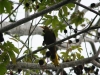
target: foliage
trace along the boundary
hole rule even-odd
[[[71,23],[75,23],[76,27],[77,26],[83,23],[84,21],[84,13],[79,11],[78,12],[74,12],[71,16]]]
[[[85,57],[81,55],[82,48],[79,46],[73,46],[70,48],[66,50],[68,51],[64,52],[61,52],[62,56],[64,60],[64,61],[71,60],[83,59]],[[72,51],[75,50],[75,52]],[[77,53],[77,51],[78,51],[78,52]]]
[[[1,0],[0,3],[0,14],[7,13],[11,13],[11,11],[13,7],[12,5],[14,4],[10,1],[8,0]]]
[[[9,63],[10,62],[12,61],[13,64],[16,64],[16,58],[15,53],[17,53],[18,55],[19,51],[11,42],[7,41],[6,43],[5,41],[3,45],[1,42],[0,47],[1,51],[0,49],[1,52],[0,57],[0,72],[1,70],[0,75],[2,75],[7,71],[6,67]]]
[[[77,28],[80,27],[84,22],[88,23],[87,22],[86,20],[90,21],[84,17],[84,13],[80,11],[79,10],[75,12],[74,10],[76,6],[75,5],[74,3],[69,3],[65,5],[64,5],[61,7],[41,16],[43,16],[41,23],[44,27],[45,26],[52,28],[57,38],[59,35],[59,33],[64,33],[62,32],[66,30],[66,35],[67,33],[68,26],[70,31],[73,30],[68,36],[70,36],[72,34],[76,34],[78,30]],[[2,75],[7,72],[7,70],[6,66],[11,62],[14,64],[16,64],[16,54],[19,55],[21,51],[12,44],[13,43],[8,41],[6,42],[0,43],[0,75]],[[22,3],[22,5],[25,7],[22,9],[29,10],[31,11],[29,12],[39,12],[53,5],[62,1],[63,0],[19,0],[19,3],[23,2]],[[62,51],[60,52],[61,56],[58,58],[62,60],[61,63],[65,62],[69,62],[71,61],[83,59],[84,57],[81,53],[83,49],[82,48],[81,46],[72,46],[69,48],[65,50],[67,51]],[[38,53],[32,54],[30,54],[27,58],[27,56],[20,61],[25,62],[30,63],[28,62],[34,63],[38,63],[40,59],[44,61],[44,64],[48,64],[48,61],[46,60],[50,59],[46,57],[46,53],[47,49],[45,49],[39,52],[40,55],[41,53],[42,57],[37,55],[39,54]],[[13,8],[14,3],[12,1],[8,0],[0,0],[0,15],[3,14],[10,14],[12,15],[12,17],[16,18],[16,12],[15,12],[11,14]],[[53,72],[50,70],[32,70],[25,70],[27,71],[22,71],[26,73],[26,75],[30,75],[30,73],[35,72],[39,74],[40,72],[42,75],[41,71],[45,72],[46,74],[50,74]],[[76,67],[73,67],[74,72],[78,75],[80,74],[76,73],[79,71],[82,73],[83,68],[82,67],[81,71],[79,70],[79,66],[74,66]],[[27,48],[23,53],[23,54],[27,54],[32,53],[32,49],[28,47]],[[15,37],[11,39],[17,42],[20,41],[19,37]],[[90,66],[88,72],[86,71],[87,67],[84,67],[84,69],[88,75],[91,71]],[[16,21],[12,19],[11,16],[9,16],[10,22],[14,22]],[[74,44],[73,43],[72,41],[70,41],[70,44],[68,40],[68,45]],[[92,71],[96,74],[98,73],[98,69],[94,71]],[[77,43],[81,40],[78,39],[76,43]],[[77,39],[77,36],[75,36],[74,39]],[[10,71],[10,73],[13,73],[13,71]],[[70,23],[67,22],[70,20]],[[23,49],[25,46],[22,47],[22,48]],[[42,47],[38,47],[38,49],[40,48]],[[63,71],[65,72],[64,69]],[[77,70],[78,67],[78,71]],[[75,28],[77,29],[74,29]]]

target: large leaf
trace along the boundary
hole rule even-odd
[[[7,41],[7,45],[8,45],[10,49],[18,54],[19,52],[18,48],[15,47],[11,42]]]
[[[10,13],[11,11],[12,3],[10,1],[6,0],[4,0],[3,3],[7,13]]]
[[[4,0],[0,1],[0,14],[4,13],[5,11],[4,10],[4,6],[3,1]]]
[[[5,0],[1,0],[0,3],[0,14],[5,13],[10,13],[12,8],[13,3],[11,1]]]
[[[43,5],[39,7],[38,11],[41,11],[45,9],[46,7],[47,6]]]
[[[68,2],[67,7],[72,10],[72,8],[76,7],[75,6],[75,4],[73,3],[69,3]]]
[[[69,59],[69,57],[68,52],[61,52],[62,56],[64,60],[65,61]]]
[[[78,12],[74,12],[71,16],[71,23],[75,23],[76,26],[78,26],[78,25],[83,23],[85,19],[84,19],[83,15],[84,17],[84,13],[79,11]]]
[[[3,59],[6,59],[6,58],[9,59],[10,58],[12,60],[13,63],[16,63],[16,57],[15,57],[15,53],[14,52],[19,53],[19,50],[10,42],[9,41],[5,42],[5,43],[0,45],[0,47],[4,51],[1,56],[3,56],[6,57],[6,58],[3,58]],[[8,58],[6,57],[6,53],[8,54],[8,57],[10,57]],[[8,61],[8,60],[5,60],[5,61]]]
[[[0,63],[0,75],[4,75],[6,72],[7,71],[6,66],[4,63]]]
[[[8,50],[8,52],[9,56],[14,64],[16,63],[16,58],[14,52],[12,50]]]
[[[68,16],[66,15],[68,15],[68,11],[66,6],[63,6],[62,9],[63,9],[64,15]]]
[[[52,16],[50,15],[45,14],[43,19],[41,20],[45,20],[43,22],[43,24],[47,26],[51,24],[52,22]]]
[[[85,57],[80,54],[81,53],[76,52],[76,55],[78,59],[83,59]]]
[[[50,25],[52,20],[51,19],[47,19],[42,23],[47,26]]]
[[[52,27],[55,28],[56,28],[59,22],[57,16],[53,16],[52,19]]]
[[[9,55],[6,53],[3,55],[3,63],[8,64],[10,61]]]
[[[52,19],[52,16],[50,15],[45,14],[44,16],[47,18]]]

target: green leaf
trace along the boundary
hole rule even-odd
[[[22,2],[24,0],[19,0],[19,2]]]
[[[84,19],[82,17],[78,16],[75,21],[75,24],[76,26],[82,23],[83,21],[84,23]]]
[[[31,57],[26,57],[22,60],[25,62],[32,62],[32,57],[30,56]]]
[[[63,11],[64,10],[60,9],[58,15],[62,20],[62,16],[61,15]]]
[[[43,5],[39,7],[38,11],[41,11],[45,9],[46,7],[47,6]]]
[[[6,54],[6,52],[3,52],[0,56],[0,62],[3,62],[4,58]]]
[[[5,54],[3,58],[3,63],[8,64],[10,61],[9,55],[7,54]]]
[[[29,50],[26,50],[22,53],[24,54],[28,54],[29,52]]]
[[[61,33],[66,27],[66,25],[61,23],[59,23],[59,29]]]
[[[6,72],[7,71],[6,66],[4,63],[0,63],[0,75],[4,75]]]
[[[43,55],[47,54],[46,53],[46,49],[39,52],[42,54]],[[38,49],[41,49],[43,47],[38,47]]]
[[[51,24],[52,22],[52,16],[50,15],[44,15],[45,17],[41,20],[45,20],[43,22],[43,24],[47,26]]]
[[[11,11],[11,2],[7,0],[4,0],[3,3],[7,13],[10,13]]]
[[[73,53],[71,55],[73,58],[74,61],[76,58],[76,57],[75,53]]]
[[[68,58],[69,60],[69,57],[68,52],[61,52],[62,56],[64,59],[65,62]]]
[[[45,14],[44,16],[47,18],[52,19],[52,16],[50,15]]]
[[[36,54],[32,55],[36,58],[38,58],[40,57]]]
[[[53,16],[52,19],[52,26],[54,29],[58,26],[59,22],[58,17],[57,16]]]
[[[40,51],[41,54],[44,55],[46,54],[46,50],[44,50]]]
[[[43,24],[47,26],[50,24],[51,24],[52,19],[51,21],[51,19],[48,19],[44,21]]]
[[[81,59],[85,57],[80,54],[81,53],[76,52],[76,55],[78,59]]]
[[[68,3],[67,6],[70,10],[71,9],[75,7],[75,4],[73,3]]]
[[[68,16],[66,15],[68,15],[68,11],[66,6],[63,6],[62,9],[63,9],[64,15]]]
[[[5,11],[4,10],[4,6],[3,1],[4,0],[0,1],[0,14],[4,13]]]
[[[7,41],[7,45],[8,45],[10,49],[18,54],[19,52],[19,51],[12,43],[12,42]]]
[[[82,46],[71,46],[71,49],[73,50],[77,49],[81,54],[81,51],[84,50],[80,47]]]
[[[27,70],[25,75],[30,75],[30,74]]]
[[[55,16],[53,16],[52,21],[52,26],[54,29],[57,25],[57,17]]]
[[[54,32],[57,38],[58,34],[58,29],[57,27],[54,31]]]
[[[80,47],[78,47],[78,50],[81,54],[81,51],[84,50]]]
[[[38,63],[39,61],[37,58],[35,61],[34,59],[34,63]]]
[[[8,52],[9,56],[14,64],[16,64],[16,58],[14,52],[12,50],[8,50]]]
[[[78,12],[74,12],[71,16],[71,23],[75,23],[76,26],[78,26],[78,25],[83,23],[85,19],[84,18],[84,13],[79,11]]]
[[[85,56],[80,56],[80,59],[83,59],[84,57]]]

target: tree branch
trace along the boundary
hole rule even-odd
[[[98,61],[92,60],[91,63],[96,66],[100,68],[100,63],[96,62]]]
[[[26,69],[52,69],[56,70],[60,68],[73,67],[75,66],[84,64],[89,63],[93,60],[93,57],[89,57],[91,58],[85,58],[80,60],[68,62],[61,63],[58,67],[55,67],[55,66],[51,64],[46,64],[48,65],[41,66],[37,63],[33,63],[23,62],[17,62],[17,64],[13,65],[15,64],[9,64],[7,67],[7,69],[19,69],[17,68]]]
[[[89,42],[92,48],[94,55],[96,53],[96,49],[94,44],[94,40],[91,40],[91,38],[85,37],[86,41]]]
[[[85,64],[90,63],[95,59],[97,58],[100,52],[100,50],[98,50],[98,51],[94,56],[87,58],[81,59],[76,61],[64,62],[60,64],[58,65],[60,66],[55,67],[54,65],[50,64],[48,64],[41,66],[39,64],[35,63],[21,62],[17,62],[17,64],[12,64],[12,63],[7,66],[7,69],[19,69],[17,68],[26,69],[51,69],[55,70],[68,67],[72,67]]]

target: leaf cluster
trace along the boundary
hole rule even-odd
[[[1,0],[0,3],[0,14],[7,13],[11,13],[11,11],[13,8],[13,3],[9,0]]]
[[[15,53],[18,54],[19,52],[19,51],[11,42],[7,41],[8,42],[4,42],[4,44],[0,44],[1,53],[0,56],[0,75],[3,75],[7,70],[6,71],[6,67],[10,62],[11,60],[13,64],[16,64],[16,58]],[[2,67],[2,68],[1,69],[1,67]],[[2,72],[2,70],[3,70],[3,71]]]
[[[74,60],[83,59],[85,57],[81,55],[82,48],[80,47],[82,46],[72,46],[72,47],[66,50],[66,52],[61,52],[62,56],[64,60],[65,61],[70,60]]]

